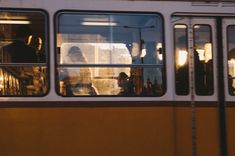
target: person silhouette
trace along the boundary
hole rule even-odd
[[[228,83],[229,93],[230,95],[234,95],[235,91],[235,88],[233,86],[233,78],[229,73],[228,78]]]
[[[207,93],[206,86],[205,88],[204,74],[205,70],[204,72],[204,64],[200,61],[199,57],[199,53],[195,50],[194,51],[194,60],[195,72],[195,76],[194,74],[195,78],[196,94],[199,95],[206,95]]]
[[[10,44],[3,47],[3,53],[8,56],[9,56],[7,60],[3,60],[3,62],[10,63],[36,63],[37,61],[36,50],[33,48],[27,45],[27,40],[30,35],[31,35],[31,31],[29,27],[25,25],[22,25],[17,28],[15,37],[14,41]]]
[[[118,81],[118,85],[121,89],[118,95],[130,96],[134,94],[133,88],[134,88],[133,82],[132,82],[131,78],[129,78],[127,74],[124,72],[120,72],[122,73],[119,73],[117,80]]]
[[[66,83],[67,95],[70,96],[89,95],[97,95],[97,89],[92,85],[92,81],[91,72],[90,68],[84,68],[67,68],[66,72],[67,78],[68,79]],[[69,50],[67,55],[65,59],[65,63],[70,64],[86,64],[87,62],[87,61],[80,48],[76,46],[72,46]]]

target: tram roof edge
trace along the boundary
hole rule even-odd
[[[185,2],[202,2],[206,3],[215,2],[235,2],[235,0],[122,0],[125,1],[170,1]]]

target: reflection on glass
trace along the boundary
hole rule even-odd
[[[131,64],[131,56],[125,44],[119,43],[111,43],[113,44],[105,43],[63,43],[61,46],[61,51],[60,64],[79,64],[79,61],[72,61],[71,58],[74,59],[81,59],[81,57],[85,57],[86,60],[82,61],[80,61],[80,63],[93,64]],[[81,52],[80,53],[81,56],[75,56],[75,55],[71,57],[72,56],[68,54],[76,47],[79,48]],[[113,51],[112,52],[112,53],[109,52]]]
[[[33,67],[1,67],[0,70],[0,95],[3,96],[40,96],[45,95],[48,89],[48,85],[46,80],[47,74],[46,76],[47,71],[46,67],[41,67],[35,66]]]
[[[58,76],[58,84],[60,89],[59,93],[63,96],[149,96],[160,96],[164,94],[165,83],[163,71],[164,57],[162,35],[162,20],[160,16],[156,15],[126,14],[101,14],[97,13],[95,14],[89,13],[88,15],[81,13],[62,13],[58,18],[57,40]],[[75,93],[76,88],[81,84],[90,88],[86,91],[78,93]],[[154,85],[159,87],[161,91],[146,91],[148,82],[148,88],[155,86]],[[71,51],[75,46],[78,50],[79,54],[70,55]],[[67,89],[69,85],[72,85],[71,95]],[[87,82],[83,82],[86,78]],[[120,82],[116,82],[119,78]]]
[[[235,30],[235,26],[233,25],[231,25],[227,27],[227,35],[228,39],[227,43],[228,53],[228,87],[230,95],[235,95],[235,35],[234,37]]]
[[[46,32],[45,27],[45,17],[42,13],[34,12],[19,12],[1,11],[0,14],[1,20],[2,18],[0,27],[2,31],[0,31],[0,62],[3,63],[45,63],[46,58],[45,53],[45,36]],[[23,22],[24,23],[20,23],[20,21]]]
[[[162,78],[163,77],[159,77],[161,69],[151,68],[146,68],[142,69],[137,67],[131,68],[96,68],[92,67],[88,68],[85,67],[81,68],[73,67],[75,68],[67,67],[58,68],[59,76],[60,94],[64,96],[88,96],[86,95],[93,96],[99,95],[108,96],[112,95],[121,96],[161,96],[164,92],[164,88]],[[96,70],[101,75],[95,75]],[[71,75],[72,72],[75,75]],[[141,73],[144,71],[146,73]]]
[[[213,81],[213,69],[212,50],[211,27],[208,25],[195,25],[194,28],[194,56],[195,76],[195,80],[196,94],[199,95],[212,95],[214,90]]]
[[[189,68],[188,57],[187,38],[187,26],[185,25],[175,25],[174,28],[174,32],[175,50],[175,77],[176,83],[175,81],[176,87],[176,94],[181,95],[187,95],[189,92]]]
[[[46,94],[48,90],[48,85],[46,57],[46,26],[45,28],[46,16],[43,12],[32,10],[34,11],[21,11],[2,10],[0,13],[0,54],[0,96],[42,96]]]

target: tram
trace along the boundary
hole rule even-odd
[[[0,147],[0,155],[5,156],[21,155],[28,156],[62,156],[69,155],[94,156],[234,156],[235,134],[235,39],[235,1],[184,1],[120,0],[54,0],[0,0]]]

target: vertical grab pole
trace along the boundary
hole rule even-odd
[[[223,57],[223,47],[222,49],[223,42],[222,23],[222,19],[221,17],[217,17],[216,21],[217,35],[217,56],[218,54],[217,60],[218,78],[218,82],[217,80],[218,86],[218,104],[219,118],[220,136],[220,142],[221,156],[227,156],[227,140],[226,131],[225,106],[225,102],[224,83],[224,79]]]
[[[195,95],[195,79],[194,74],[195,76],[194,69],[194,47],[193,40],[194,42],[193,33],[193,29],[192,20],[193,19],[189,18],[188,39],[189,39],[188,43],[189,49],[189,59],[190,63],[189,65],[190,81],[189,86],[190,84],[190,88],[191,106],[191,112],[192,130],[192,156],[197,156],[197,151],[196,134],[196,112]]]

